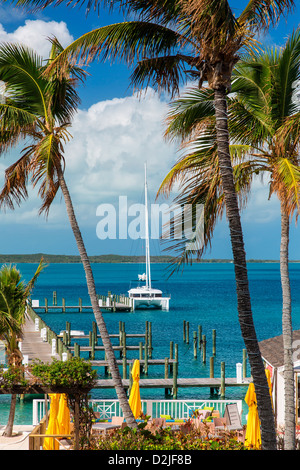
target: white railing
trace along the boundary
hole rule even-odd
[[[175,419],[188,419],[196,409],[200,409],[204,407],[212,407],[220,412],[220,416],[224,415],[226,405],[236,403],[240,416],[242,412],[242,400],[202,400],[191,399],[187,400],[142,400],[142,410],[144,414],[149,415],[153,418],[156,418],[162,415],[169,415]],[[122,411],[118,400],[98,400],[94,399],[89,401],[94,411],[100,413],[100,419],[109,419],[114,416],[122,416]],[[41,399],[33,400],[33,425],[37,425],[41,420],[45,414],[45,400]]]

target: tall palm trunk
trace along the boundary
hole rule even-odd
[[[221,87],[215,90],[214,104],[215,108],[218,152],[220,170],[225,200],[227,218],[228,218],[234,263],[237,295],[238,311],[238,315],[242,336],[245,344],[249,359],[253,381],[256,391],[258,411],[261,425],[262,450],[276,450],[276,438],[274,418],[268,385],[263,363],[260,352],[253,320],[250,297],[245,250],[239,210],[234,184],[233,173],[229,149],[229,140],[227,106],[226,91],[225,87]]]
[[[17,399],[17,395],[16,394],[12,394],[11,399],[10,410],[7,424],[5,429],[3,433],[3,436],[10,437],[12,437],[13,433],[13,428],[15,413]]]
[[[289,245],[289,215],[287,214],[284,199],[281,202],[281,232],[280,255],[280,269],[282,292],[282,327],[283,337],[284,359],[284,384],[285,406],[285,450],[295,450],[295,388],[292,353],[293,355],[292,345],[293,337],[291,311],[291,294],[288,263],[289,259],[288,249]]]
[[[129,427],[137,427],[137,424],[130,407],[128,401],[122,382],[118,366],[104,319],[99,307],[96,291],[94,279],[90,263],[78,224],[76,218],[71,198],[61,169],[59,169],[58,177],[60,186],[63,194],[70,223],[77,245],[78,249],[85,272],[88,290],[95,318],[102,340],[114,385],[123,413],[125,419]]]

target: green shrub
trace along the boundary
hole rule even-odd
[[[201,435],[195,431],[189,430],[189,432],[181,431],[174,432],[171,427],[162,429],[161,428],[155,432],[145,429],[147,421],[138,425],[138,429],[131,429],[128,427],[116,430],[110,434],[96,438],[90,444],[90,448],[94,450],[173,450],[245,450],[244,444],[238,441],[232,433],[226,433],[221,437],[215,438],[211,438]]]

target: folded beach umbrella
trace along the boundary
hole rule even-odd
[[[249,408],[248,416],[247,421],[247,426],[245,438],[245,446],[251,448],[255,449],[259,449],[261,445],[261,440],[260,423],[258,414],[256,396],[254,384],[250,383],[245,397],[245,401]]]
[[[139,360],[135,360],[133,366],[131,374],[133,379],[133,383],[129,399],[129,404],[133,413],[134,417],[137,419],[140,415],[142,410],[141,405],[140,390],[139,386],[140,372],[140,364]]]
[[[271,373],[269,369],[267,369],[265,370],[266,374],[269,387],[270,397],[271,395],[272,407],[273,405],[272,392],[272,388]]]
[[[67,401],[67,397],[65,393],[60,395],[59,403],[58,418],[59,434],[66,434],[66,435],[70,434],[70,412]]]
[[[58,419],[57,419],[59,407],[60,394],[49,394],[50,402],[50,413],[48,426],[45,434],[53,435],[54,434],[59,434],[59,430]],[[44,440],[43,449],[46,450],[59,450],[59,443],[51,437],[47,438],[47,436]]]

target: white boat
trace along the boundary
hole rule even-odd
[[[139,282],[145,282],[145,284],[136,286],[128,291],[129,296],[133,310],[151,307],[169,311],[170,296],[163,296],[163,293],[160,289],[152,288],[151,281],[150,253],[149,240],[148,201],[147,190],[147,169],[145,163],[145,229],[146,251],[146,273],[140,274],[138,276]]]

